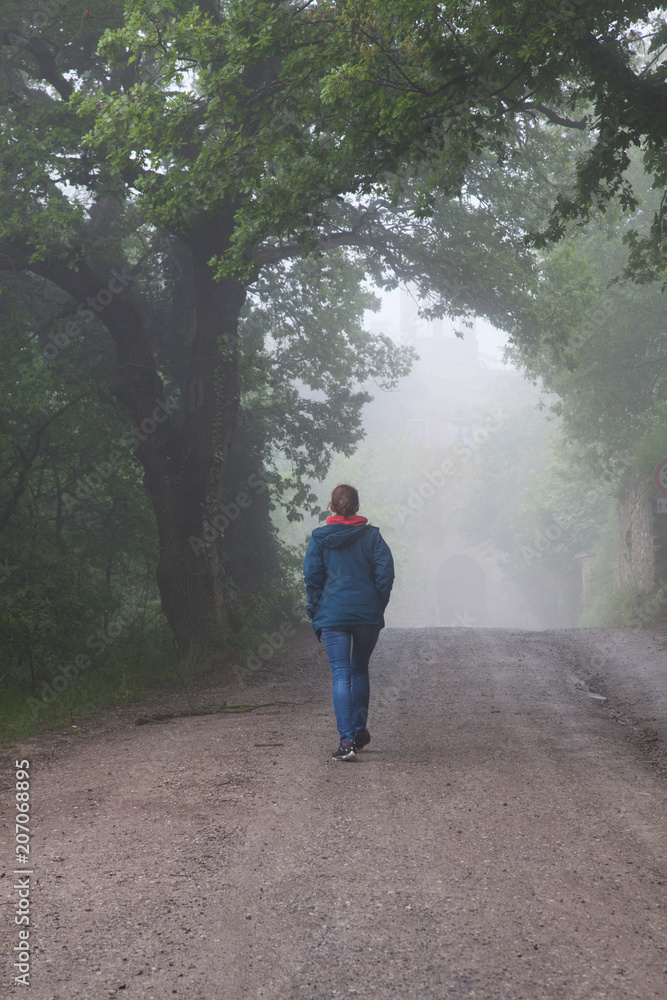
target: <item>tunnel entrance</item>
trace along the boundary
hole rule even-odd
[[[484,573],[479,563],[471,557],[460,555],[449,558],[438,569],[436,586],[437,590],[438,624],[444,626],[480,626],[484,624],[486,609],[486,591]]]

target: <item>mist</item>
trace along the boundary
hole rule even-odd
[[[403,288],[382,296],[380,311],[366,314],[365,325],[374,334],[388,334],[397,344],[413,346],[417,355],[411,371],[392,391],[381,391],[371,382],[366,387],[374,398],[363,410],[363,440],[353,457],[336,456],[326,479],[314,487],[324,513],[332,490],[338,483],[352,483],[360,492],[362,513],[378,526],[400,561],[401,572],[386,617],[389,626],[408,627],[433,626],[537,629],[577,624],[584,607],[584,583],[595,552],[573,553],[568,525],[558,525],[553,515],[536,519],[534,507],[549,503],[539,482],[560,432],[561,419],[549,410],[550,398],[505,357],[506,336],[479,317],[465,323],[423,318],[413,289]],[[313,515],[296,527],[279,521],[284,539],[298,545],[300,531],[309,532],[321,522]],[[494,484],[494,468],[512,454],[518,464]],[[513,524],[511,538],[497,529],[508,520]],[[561,561],[557,570],[544,559],[550,553]],[[527,508],[522,510],[522,489]]]
[[[0,30],[0,747],[5,896],[0,972],[2,997],[133,1000],[404,1000],[664,997],[667,560],[667,8],[609,2],[472,3],[383,0],[4,0]]]

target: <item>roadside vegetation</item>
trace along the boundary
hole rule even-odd
[[[508,569],[528,586],[536,571],[558,582],[576,552],[597,551],[584,620],[663,620],[647,594],[624,599],[611,585],[610,507],[631,470],[646,475],[667,452],[664,207],[667,37],[662,12],[644,4],[535,4],[295,3],[113,0],[92,13],[71,0],[36,2],[9,10],[0,32],[2,143],[0,147],[0,324],[2,332],[0,455],[0,682],[6,720],[19,718],[22,705],[57,683],[71,663],[78,681],[56,699],[71,715],[167,681],[179,656],[198,663],[229,663],[231,650],[251,650],[266,629],[294,612],[299,558],[274,529],[277,504],[291,524],[317,507],[317,489],[338,455],[351,456],[363,438],[362,415],[370,381],[390,389],[410,370],[412,351],[364,330],[363,315],[376,305],[375,293],[410,281],[420,295],[425,316],[484,317],[507,333],[510,356],[547,391],[558,423],[551,435],[529,414],[479,452],[480,496],[491,468],[514,457],[533,464],[519,490],[504,484],[508,505],[483,528],[473,496],[468,527],[508,552]],[[535,530],[561,533],[529,566],[521,564],[520,514]],[[95,667],[75,663],[91,652]]]

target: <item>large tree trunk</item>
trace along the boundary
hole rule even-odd
[[[196,328],[191,351],[184,424],[179,436],[180,454],[169,458],[170,502],[167,510],[157,512],[161,547],[157,576],[164,609],[180,646],[206,647],[219,644],[224,638],[228,620],[228,599],[223,547],[224,515],[224,478],[240,397],[237,344],[239,315],[245,299],[245,287],[236,280],[215,281],[209,260],[227,246],[223,226],[207,224],[196,227],[188,241],[192,252],[196,300]]]
[[[144,469],[144,482],[155,510],[160,548],[157,577],[163,609],[180,649],[217,647],[224,638],[228,613],[227,587],[223,556],[223,480],[239,402],[237,359],[238,319],[246,294],[244,285],[237,280],[215,281],[209,260],[227,248],[232,218],[231,213],[199,222],[186,239],[192,252],[196,294],[196,329],[191,348],[187,398],[178,406],[180,421],[170,414],[177,408],[166,398],[151,344],[148,318],[127,291],[108,292],[113,283],[82,262],[76,271],[57,261],[33,265],[26,260],[24,266],[54,281],[79,302],[105,303],[97,312],[115,341],[117,360],[113,389],[132,417],[133,429],[128,441]]]

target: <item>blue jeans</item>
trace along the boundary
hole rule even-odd
[[[370,690],[368,668],[370,657],[377,642],[381,626],[376,625],[356,625],[344,629],[322,628],[321,633],[332,668],[334,709],[341,742],[353,740],[356,734],[365,728],[367,721]]]

